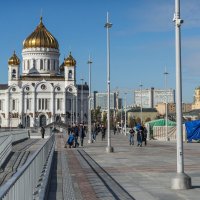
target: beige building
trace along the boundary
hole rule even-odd
[[[195,88],[194,101],[194,103],[192,105],[192,110],[199,109],[200,109],[200,87],[196,87],[198,88]]]
[[[134,120],[141,119],[141,114],[142,116],[142,121],[145,122],[147,121],[145,120],[152,121],[150,120],[155,120],[157,118],[158,114],[157,110],[153,108],[143,108],[141,113],[141,109],[139,108],[133,108],[133,109],[128,111],[127,113],[128,123],[129,125],[130,119],[136,119]]]
[[[160,103],[156,105],[156,109],[160,115],[165,115],[166,113],[166,104],[164,103]],[[188,103],[182,103],[182,111],[183,113],[188,112],[192,110],[192,104]],[[176,112],[176,104],[174,103],[168,103],[168,114],[175,114]]]

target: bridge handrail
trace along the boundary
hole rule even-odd
[[[3,137],[5,137],[5,139],[3,138],[2,142],[0,144],[0,168],[1,166],[9,154],[12,150],[12,144],[11,146],[12,142],[12,137],[11,135],[7,135]]]
[[[0,188],[0,199],[5,199],[9,196],[9,199],[22,200],[32,199],[33,195],[43,168],[50,153],[52,148],[54,148],[55,139],[55,135],[53,134],[38,151],[36,151],[22,167],[1,187]]]

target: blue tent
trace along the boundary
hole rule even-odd
[[[192,140],[200,140],[200,120],[193,120],[195,121],[190,121],[185,123],[185,125],[187,133],[187,139],[190,143]]]

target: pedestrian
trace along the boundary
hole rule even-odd
[[[68,135],[70,135],[72,129],[70,125],[68,127]]]
[[[142,147],[142,130],[140,129],[141,130],[137,129],[137,142],[139,143],[136,145]]]
[[[45,128],[42,126],[40,131],[41,133],[42,138],[44,138],[45,132]]]
[[[75,138],[74,135],[73,131],[71,131],[67,141],[67,143],[69,146],[69,148],[73,147]],[[65,147],[67,147],[66,145]]]
[[[81,143],[81,146],[83,146],[83,142],[86,135],[85,134],[84,128],[83,124],[80,124],[79,135]]]
[[[143,128],[143,140],[146,147],[147,144],[147,130],[145,126]]]
[[[134,145],[134,136],[135,132],[133,128],[131,128],[129,132],[130,136],[129,134],[129,141],[130,145]]]
[[[74,127],[74,129],[75,143],[74,148],[75,146],[75,148],[79,146],[78,139],[79,133],[79,129],[77,125]]]
[[[104,125],[103,124],[101,128],[102,136],[102,141],[105,140],[106,129]]]
[[[96,140],[97,131],[97,127],[95,123],[94,123],[92,127],[92,131],[91,129],[92,133],[92,141],[95,142]]]
[[[114,135],[115,135],[117,130],[116,126],[114,126]]]

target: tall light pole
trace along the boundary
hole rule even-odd
[[[169,74],[166,69],[165,67],[164,77],[165,75],[165,112],[166,116],[165,121],[165,125],[166,137],[166,141],[169,141],[168,134],[168,102],[167,87],[167,75]]]
[[[114,150],[112,146],[111,145],[110,125],[110,41],[109,28],[113,27],[112,26],[112,25],[109,21],[109,16],[107,11],[107,21],[104,27],[106,28],[107,32],[107,127],[108,141],[108,145],[106,149],[107,152],[113,152]]]
[[[177,139],[177,172],[176,176],[172,179],[172,189],[190,189],[191,187],[191,178],[187,175],[184,172],[184,163],[183,142],[183,135],[182,130],[183,132],[182,121],[182,84],[181,63],[181,25],[184,21],[180,19],[180,0],[175,0],[175,12],[173,21],[175,22],[175,39],[176,59],[176,107],[177,125],[176,129]]]
[[[121,134],[123,134],[123,126],[122,128],[123,120],[123,104],[121,107]]]
[[[84,79],[82,77],[81,82],[82,85],[81,86],[81,123],[83,123],[83,83]]]
[[[89,88],[88,103],[88,128],[89,138],[88,143],[92,143],[91,128],[91,67],[92,61],[90,57],[90,56],[89,54],[89,59],[87,63],[89,68]]]
[[[26,96],[27,94],[26,103],[26,119],[25,117],[26,121],[25,127],[27,130],[27,111],[29,104],[28,96],[29,94],[27,91]]]
[[[140,86],[140,96],[141,94],[140,98],[141,102],[140,100],[140,105],[141,111],[140,109],[141,113],[140,111],[141,117],[140,116],[141,120],[141,126],[142,124],[143,119],[142,114],[142,87],[143,87],[142,83],[138,86]]]
[[[126,116],[126,106],[127,108],[126,101],[126,97],[127,93],[123,93],[125,94],[125,106],[124,104],[125,110],[125,136],[127,134],[126,125],[126,119],[127,121]]]

